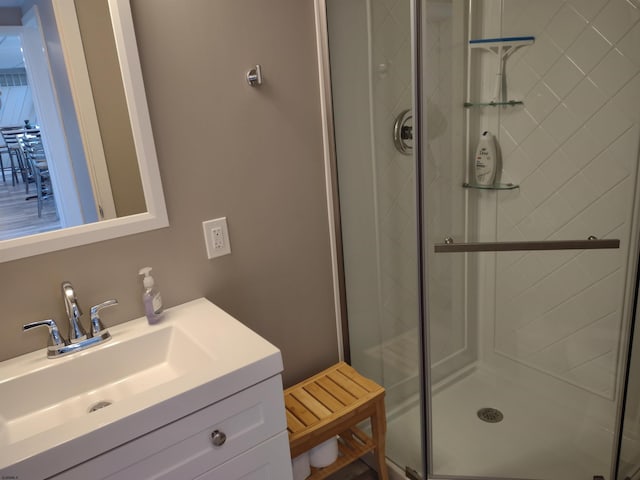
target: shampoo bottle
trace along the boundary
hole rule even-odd
[[[497,168],[496,147],[494,136],[489,131],[484,131],[480,138],[473,161],[472,167],[472,171],[474,179],[474,183],[478,185],[493,185],[495,181]]]
[[[150,275],[151,267],[145,267],[139,270],[139,275],[144,275],[143,284],[145,289],[142,298],[146,316],[149,324],[155,324],[160,321],[163,308],[160,292],[154,287],[154,278]]]

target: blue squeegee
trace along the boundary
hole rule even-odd
[[[484,46],[488,46],[487,44],[501,45],[509,44],[526,45],[530,44],[534,42],[535,38],[534,36],[522,36],[520,37],[504,37],[498,38],[476,39],[469,40],[469,44],[484,44]]]
[[[535,39],[535,36],[521,36],[519,37],[507,37],[480,39],[471,39],[469,42],[471,48],[481,48],[497,55],[498,59],[498,66],[496,76],[496,81],[493,99],[494,102],[499,102],[503,83],[504,70],[504,66],[507,58],[520,47],[533,44]]]

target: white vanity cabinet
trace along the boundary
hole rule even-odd
[[[60,359],[50,360],[43,349],[0,363],[0,478],[77,480],[115,479],[126,480],[159,479],[174,480],[207,479],[233,480],[237,479],[288,480],[292,479],[281,374],[283,367],[281,353],[277,348],[206,299],[202,298],[165,310],[161,323],[151,326],[143,317],[111,327],[111,341]]]
[[[146,479],[185,480],[189,479],[208,480],[287,480],[292,478],[281,377],[276,375],[209,406],[173,422],[55,476],[55,480],[86,480],[87,478],[117,480]]]

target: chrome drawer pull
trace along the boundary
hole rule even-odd
[[[214,446],[222,446],[226,441],[226,434],[223,432],[218,430],[214,430],[211,435],[212,442]]]

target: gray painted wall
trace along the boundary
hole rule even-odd
[[[22,10],[18,7],[2,7],[0,10],[0,25],[7,26],[11,25],[14,26],[18,26],[22,24]]]
[[[60,291],[60,281],[73,281],[85,313],[91,305],[109,298],[118,298],[120,305],[103,313],[107,327],[143,315],[138,268],[151,265],[167,307],[205,296],[283,350],[287,386],[335,362],[338,358],[332,287],[329,238],[323,165],[321,127],[312,0],[188,0],[188,7],[181,1],[133,0],[133,6],[141,59],[170,222],[169,228],[0,264],[0,303],[3,307],[0,331],[0,360],[45,347],[47,332],[21,332],[22,323],[52,317],[61,322],[65,317]],[[213,260],[206,259],[201,221],[227,215],[233,254]],[[250,88],[244,79],[245,72],[254,64],[262,63],[266,83],[259,89]]]

